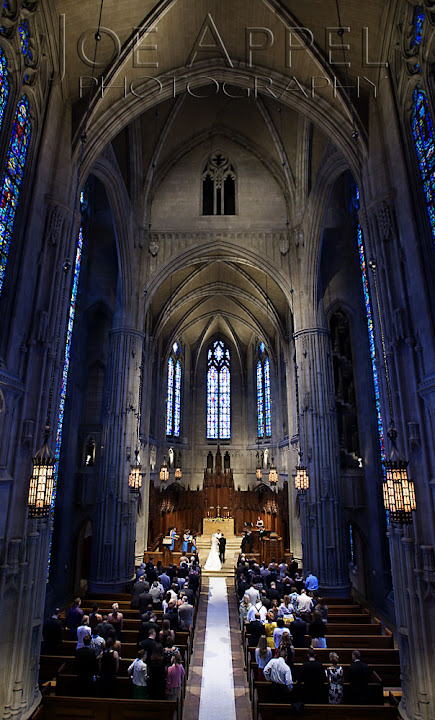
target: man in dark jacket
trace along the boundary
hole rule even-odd
[[[81,598],[76,598],[73,605],[70,609],[66,615],[65,620],[65,627],[69,632],[69,639],[73,640],[77,639],[77,628],[82,624],[82,620],[84,615],[84,611],[80,608],[81,602]]]
[[[300,613],[296,611],[294,614],[294,620],[291,624],[291,631],[293,638],[293,644],[295,648],[302,648],[306,647],[306,643],[307,625],[305,621],[300,617]]]
[[[326,702],[326,697],[325,672],[321,663],[317,662],[314,650],[308,650],[308,661],[303,664],[300,674],[299,682],[302,687],[302,697],[304,702],[310,704]]]
[[[74,669],[77,675],[77,696],[89,697],[95,694],[95,680],[97,672],[97,660],[95,652],[90,646],[91,642],[91,635],[85,635],[83,639],[83,646],[75,651]]]
[[[48,654],[54,654],[62,652],[63,632],[63,624],[59,617],[60,610],[57,607],[51,618],[45,620],[43,626],[43,651]]]
[[[142,592],[144,592],[145,575],[141,575],[139,580],[135,582],[132,588],[131,608],[135,609],[139,607],[139,597]]]
[[[142,592],[138,598],[138,606],[139,616],[141,617],[144,613],[148,611],[149,606],[153,606],[153,597],[149,591],[149,585],[147,581],[142,582]]]
[[[265,633],[264,625],[260,619],[260,615],[257,611],[255,614],[255,619],[248,623],[246,627],[246,632],[250,635],[249,642],[249,647],[257,647],[259,639]]]
[[[369,690],[370,670],[367,664],[361,661],[360,657],[360,653],[357,649],[352,652],[352,663],[349,669],[348,675],[350,687],[350,698],[352,703],[357,704],[363,704],[368,702],[369,698]]]

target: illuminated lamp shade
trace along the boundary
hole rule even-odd
[[[181,452],[179,452],[176,466],[175,471],[175,478],[176,480],[180,480],[182,478],[181,459]]]
[[[32,477],[30,483],[28,501],[28,511],[29,517],[35,518],[40,517],[46,517],[50,515],[54,485],[54,475],[55,455],[48,446],[48,442],[49,428],[46,428],[44,442],[44,444],[36,454],[33,459],[33,468]]]
[[[169,472],[168,467],[165,455],[161,466],[160,473],[159,477],[162,482],[167,482],[169,479]]]
[[[130,471],[128,480],[129,488],[131,493],[139,493],[141,487],[142,481],[142,477],[141,466],[139,462],[138,457],[139,451],[135,449],[135,461],[132,465]]]
[[[278,480],[278,476],[277,469],[274,463],[274,459],[272,457],[272,462],[269,473],[269,483],[274,486],[277,484]]]
[[[392,427],[387,434],[393,445],[385,460],[385,479],[383,484],[384,508],[389,511],[391,522],[403,524],[412,524],[412,512],[416,510],[416,504],[414,483],[408,479],[407,470],[408,463],[401,455],[396,446],[397,431]]]
[[[256,479],[259,481],[263,480],[262,479],[262,470],[260,462],[259,454],[257,451],[257,458],[256,475]]]
[[[309,487],[309,477],[307,473],[307,467],[300,465],[296,466],[295,487],[296,491],[301,494],[305,494]]]

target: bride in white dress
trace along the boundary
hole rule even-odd
[[[204,567],[204,570],[213,571],[217,571],[221,570],[221,563],[219,557],[219,545],[217,535],[213,533],[211,540],[211,549]]]

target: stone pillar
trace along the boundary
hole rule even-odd
[[[137,406],[143,334],[131,328],[118,328],[111,332],[106,388],[107,405],[103,434],[103,446],[97,499],[93,523],[95,530],[89,587],[92,592],[123,592],[126,583],[134,576],[135,542],[138,498],[130,493],[128,486],[128,475],[133,456],[128,461],[125,448],[130,447],[133,454],[136,442]]]
[[[51,527],[51,519],[28,520],[26,535],[24,539],[15,538],[7,543],[5,561],[0,570],[0,610],[2,618],[7,618],[0,645],[0,652],[6,663],[2,668],[0,686],[0,696],[4,720],[27,717],[31,714],[40,701],[40,695],[38,682],[39,656],[42,631],[42,610],[44,602],[46,586],[44,580],[47,570],[49,542]]]
[[[350,589],[347,566],[343,513],[340,492],[339,450],[329,333],[325,328],[314,327],[297,331],[294,335],[298,367],[300,408],[300,439],[304,454],[303,461],[308,467],[310,486],[306,497],[301,504],[301,523],[304,571],[310,570],[317,575],[325,595],[346,594]]]
[[[417,547],[412,535],[413,528],[406,529],[403,525],[393,525],[388,532],[393,573],[392,574],[401,669],[402,699],[399,708],[401,716],[407,720],[432,720],[434,713],[433,683],[435,656],[433,644],[433,629],[435,625],[435,610],[433,601],[435,576],[434,557],[434,548],[430,546]]]

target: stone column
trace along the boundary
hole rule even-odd
[[[310,570],[318,575],[321,586],[326,595],[345,594],[350,588],[347,567],[346,548],[342,505],[340,497],[340,483],[339,450],[329,333],[323,327],[313,327],[297,331],[294,336],[295,340],[298,368],[300,405],[300,439],[304,454],[303,461],[308,467],[310,486],[306,497],[301,504],[301,523],[304,571]]]
[[[91,575],[89,585],[91,592],[119,592],[124,590],[126,584],[132,577],[134,570],[137,509],[137,496],[131,495],[128,486],[128,475],[133,455],[128,461],[125,448],[130,447],[133,453],[136,442],[137,405],[143,334],[131,328],[118,328],[111,331],[106,388],[107,405],[103,434],[103,446],[97,499],[93,521],[95,531],[92,552]]]
[[[393,571],[392,575],[394,592],[396,619],[401,668],[402,699],[399,708],[401,716],[407,720],[430,720],[434,717],[433,678],[434,668],[433,629],[435,622],[435,613],[433,600],[434,590],[434,550],[432,546],[417,547],[412,535],[413,528],[406,529],[401,525],[392,525],[388,533]]]

